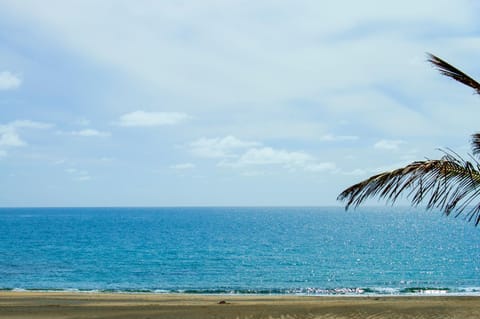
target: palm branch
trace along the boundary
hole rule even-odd
[[[460,70],[451,65],[445,61],[436,56],[432,54],[428,53],[428,61],[435,67],[444,75],[452,78],[474,89],[477,94],[480,94],[480,84],[475,80]]]
[[[480,163],[472,156],[473,162],[465,160],[453,151],[447,151],[441,159],[435,160],[416,161],[401,168],[375,175],[342,191],[337,199],[346,203],[345,208],[347,209],[352,206],[357,207],[369,198],[376,197],[382,198],[393,204],[403,195],[415,206],[426,203],[427,209],[440,209],[444,214],[449,215],[453,213],[457,216],[465,213],[467,221],[473,221],[476,227],[480,222]],[[429,54],[429,60],[441,73],[475,89],[480,95],[480,84],[469,76],[436,56]],[[480,157],[480,132],[472,135],[472,154]]]
[[[447,215],[453,213],[457,216],[466,212],[466,218],[478,225],[480,221],[480,202],[476,201],[480,194],[480,163],[467,161],[451,151],[446,153],[441,159],[435,160],[416,161],[401,168],[375,175],[346,189],[338,196],[338,200],[346,202],[346,209],[352,206],[357,207],[367,199],[373,197],[383,198],[392,204],[403,195],[411,201],[412,205],[417,206],[422,203],[426,203],[427,209],[438,208]]]

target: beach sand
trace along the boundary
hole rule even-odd
[[[250,318],[367,318],[456,318],[461,319],[480,318],[480,297],[470,296],[416,296],[388,297],[336,297],[280,296],[258,295],[253,296],[213,295],[193,295],[177,294],[173,295],[153,294],[113,294],[91,293],[21,292],[0,292],[0,318],[28,318],[35,319],[52,318],[140,318],[144,319],[165,318],[185,319],[194,318],[233,318],[237,319]]]

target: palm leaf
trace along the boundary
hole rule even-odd
[[[402,168],[387,172],[380,173],[350,187],[344,190],[337,199],[346,202],[346,210],[351,206],[357,207],[368,198],[376,197],[385,199],[392,204],[403,194],[416,206],[425,202],[427,209],[437,208],[447,215],[453,213],[457,215],[466,214],[466,218],[478,225],[480,221],[480,203],[474,201],[480,194],[480,166],[464,160],[456,154],[448,152],[440,160],[434,160],[416,161]]]
[[[480,94],[480,83],[479,83],[471,77],[466,74],[438,57],[432,54],[428,53],[428,61],[434,65],[442,74],[452,78],[474,89],[477,94]]]
[[[472,145],[472,153],[477,156],[479,156],[480,154],[480,133],[476,133],[472,135],[471,143]]]

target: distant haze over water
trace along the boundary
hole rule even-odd
[[[346,212],[341,208],[322,207],[314,208],[251,208],[220,207],[212,208],[0,208],[0,289],[105,291],[114,292],[152,292],[290,294],[480,294],[480,229],[462,220],[443,216],[438,212],[428,212],[406,208],[365,208]]]

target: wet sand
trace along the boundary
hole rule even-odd
[[[480,296],[427,296],[377,297],[319,297],[297,296],[273,296],[257,295],[253,296],[211,295],[193,295],[177,294],[173,295],[151,294],[113,294],[91,293],[21,292],[0,292],[0,318],[29,318],[33,319],[80,318],[173,318],[178,319],[200,318],[230,318],[235,319],[252,318],[283,318],[373,318],[377,319],[388,318],[456,318],[461,319],[480,318]]]

